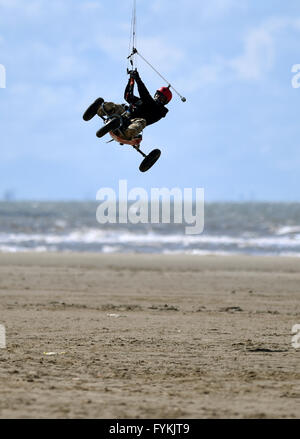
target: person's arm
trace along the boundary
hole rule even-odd
[[[134,96],[133,92],[134,86],[134,80],[131,76],[125,89],[124,95],[124,99],[130,104],[132,104],[136,103],[139,99],[138,97]]]
[[[141,100],[144,102],[151,100],[152,101],[153,99],[151,95],[145,85],[142,81],[137,70],[136,70],[132,72],[132,76],[136,82]]]

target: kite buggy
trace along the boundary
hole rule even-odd
[[[113,140],[117,141],[121,145],[130,145],[144,157],[144,158],[139,168],[141,172],[144,172],[151,168],[161,155],[161,151],[159,149],[155,149],[147,155],[140,149],[140,144],[142,141],[142,134],[137,134],[132,137],[126,136],[126,130],[128,133],[128,127],[131,123],[131,119],[126,114],[125,108],[123,108],[123,114],[118,114],[114,113],[110,115],[106,113],[103,99],[100,98],[94,102],[98,104],[101,99],[103,101],[100,105],[100,108],[104,114],[100,116],[104,121],[104,126],[97,131],[97,137],[100,138],[109,133]],[[85,121],[91,120],[89,119],[93,117],[93,103],[86,111],[83,117]],[[99,111],[95,110],[97,114]]]
[[[156,163],[162,152],[158,149],[154,149],[147,155],[139,148],[142,141],[142,132],[145,127],[159,121],[162,118],[166,116],[168,110],[165,106],[171,101],[172,97],[171,87],[178,94],[184,103],[187,99],[180,95],[166,80],[136,49],[136,0],[134,0],[133,13],[132,18],[130,47],[132,42],[132,48],[131,52],[127,58],[131,66],[130,71],[127,65],[127,72],[129,75],[129,80],[124,93],[124,98],[129,105],[123,104],[116,104],[112,102],[105,102],[103,98],[96,99],[87,109],[83,115],[83,119],[87,121],[91,120],[96,114],[104,120],[104,126],[99,129],[96,134],[99,139],[109,133],[112,138],[109,142],[115,141],[122,145],[126,144],[131,146],[144,157],[139,168],[141,172],[146,172]],[[157,89],[153,98],[141,79],[136,67],[135,60],[136,55],[140,56],[163,80],[169,84],[168,87],[162,87]],[[136,82],[140,97],[134,96],[134,87]]]

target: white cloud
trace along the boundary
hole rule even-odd
[[[51,80],[60,80],[70,79],[74,80],[75,78],[82,77],[88,74],[88,65],[81,60],[77,57],[70,55],[62,55],[54,59],[56,60],[52,65],[48,73],[48,78]]]
[[[141,55],[151,62],[152,65],[159,70],[161,69],[166,72],[170,71],[174,69],[181,64],[185,56],[182,50],[176,47],[169,42],[157,37],[152,38],[144,38],[139,40],[139,44]]]
[[[184,59],[185,55],[182,50],[177,48],[168,41],[158,37],[147,38],[140,38],[137,47],[140,54],[158,70],[166,73],[171,71],[180,65]],[[98,39],[97,46],[111,58],[117,60],[125,60],[128,53],[128,40],[120,37],[114,37],[106,36]],[[137,55],[138,66],[147,66],[141,58],[141,57]]]
[[[245,43],[244,53],[228,62],[228,64],[233,70],[239,78],[249,80],[258,80],[262,78],[265,73],[272,69],[275,57],[274,52],[275,52],[274,43],[274,37],[271,32],[270,32],[264,28],[260,28],[251,31],[247,37]]]
[[[103,4],[99,4],[101,3],[98,1],[86,1],[83,3],[79,5],[80,9],[84,11],[96,11],[100,9],[103,9]]]
[[[69,0],[53,0],[49,1],[45,0],[0,0],[0,8],[4,9],[8,13],[13,11],[14,15],[11,16],[10,19],[20,18],[24,20],[30,19],[34,21],[43,17],[46,19],[54,14],[59,15],[70,15],[70,10],[75,10],[81,13],[97,13],[101,10],[103,10],[103,4],[99,1],[75,0],[77,1]],[[6,19],[10,17],[7,16]]]
[[[240,55],[227,59],[221,55],[215,55],[213,59],[205,63],[205,62],[191,71],[182,84],[185,82],[187,91],[194,92],[212,84],[215,85],[219,83],[230,82],[238,80],[243,81],[257,81],[264,80],[275,67],[276,61],[280,51],[279,42],[285,38],[284,32],[289,31],[300,32],[300,18],[280,17],[274,17],[266,20],[260,25],[250,30],[244,38],[243,50]]]
[[[20,2],[19,0],[0,0],[0,7],[5,8],[13,8],[17,7]]]
[[[177,85],[186,93],[192,93],[202,89],[210,85],[215,85],[224,81],[224,60],[220,58],[216,59],[210,63],[204,64],[189,70],[188,74],[183,78],[177,80]]]
[[[280,17],[274,17],[267,20],[257,28],[251,30],[247,35],[245,39],[243,54],[229,61],[228,64],[231,67],[238,78],[246,80],[259,80],[264,78],[274,67],[278,50],[278,38],[282,36],[282,32],[289,30],[300,31],[300,18]]]
[[[223,17],[231,11],[232,9],[237,8],[242,8],[246,5],[245,1],[241,0],[209,0],[211,1],[203,2],[202,9],[203,7],[202,13],[202,17],[205,19],[213,19]]]
[[[32,17],[36,17],[41,14],[43,4],[41,0],[28,0],[25,2],[21,0],[0,0],[0,7],[6,9],[7,11],[8,12],[13,10],[13,11],[18,13],[18,15],[22,15],[25,18]]]
[[[94,41],[91,41],[89,47],[95,47],[99,48],[111,58],[114,59],[121,59],[126,57],[128,53],[128,41],[121,37],[116,37],[108,35],[102,35]]]
[[[247,0],[211,0],[207,1],[199,2],[199,0],[178,0],[170,5],[170,3],[163,0],[155,0],[151,2],[151,9],[154,13],[161,14],[172,15],[176,12],[176,15],[181,12],[183,15],[187,10],[191,17],[196,16],[202,20],[214,20],[223,17],[235,8],[239,9],[244,8],[247,4]]]

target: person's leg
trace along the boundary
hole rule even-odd
[[[124,133],[127,139],[131,139],[137,136],[146,126],[146,120],[141,118],[136,118],[131,120],[131,123],[125,131]]]
[[[97,113],[99,117],[107,115],[106,114],[106,113],[109,115],[116,114],[121,115],[125,110],[123,106],[112,102],[104,102],[98,109]],[[103,110],[102,106],[103,107],[104,107],[105,112]]]

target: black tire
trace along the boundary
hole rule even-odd
[[[100,106],[104,101],[102,98],[97,98],[94,103],[90,105],[83,115],[83,120],[88,121],[92,119],[97,113],[98,110]]]
[[[139,169],[141,172],[145,172],[149,170],[157,161],[159,158],[161,154],[161,151],[158,149],[154,149],[156,150],[151,151],[145,158],[140,165]]]
[[[109,132],[114,130],[120,127],[121,123],[121,119],[116,117],[112,119],[101,128],[97,131],[96,136],[99,138],[103,137],[105,135]]]

